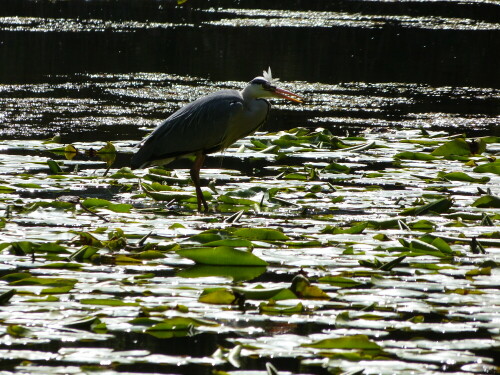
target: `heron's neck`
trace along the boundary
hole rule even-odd
[[[245,103],[249,103],[258,98],[254,88],[250,85],[248,85],[242,90],[240,92],[242,96]]]

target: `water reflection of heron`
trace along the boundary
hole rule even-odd
[[[283,98],[296,102],[301,102],[301,97],[293,93],[277,87],[269,69],[262,77],[255,77],[242,91],[232,90],[222,90],[200,98],[178,110],[169,117],[141,142],[139,150],[133,155],[131,162],[132,168],[142,168],[152,165],[164,165],[181,156],[192,155],[196,156],[194,163],[190,171],[191,177],[195,186],[199,212],[203,204],[204,211],[208,211],[208,206],[201,190],[199,174],[206,155],[225,149],[238,140],[253,133],[266,121],[270,108],[270,103],[264,98]]]

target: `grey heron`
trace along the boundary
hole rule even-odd
[[[239,139],[251,134],[260,128],[266,121],[270,108],[270,103],[264,98],[283,98],[296,102],[302,102],[302,98],[298,95],[277,87],[269,69],[264,74],[251,80],[243,90],[221,90],[200,98],[188,104],[177,111],[170,116],[139,144],[139,148],[130,161],[132,169],[143,168],[153,165],[164,165],[182,156],[195,155],[195,160],[190,172],[191,177],[195,187],[199,212],[203,204],[204,211],[208,211],[208,206],[201,189],[199,173],[207,154],[224,150]]]

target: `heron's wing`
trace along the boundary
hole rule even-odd
[[[132,168],[138,168],[158,160],[168,159],[195,153],[200,151],[215,150],[224,147],[224,141],[227,137],[235,118],[243,109],[243,99],[238,91],[230,90],[224,90],[199,99],[178,110],[157,127],[143,142],[137,152],[132,159]]]

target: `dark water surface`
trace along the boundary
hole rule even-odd
[[[500,6],[495,2],[456,2],[303,1],[243,2],[236,5],[230,1],[189,1],[182,7],[172,1],[32,1],[3,0],[0,9],[0,103],[2,110],[1,134],[7,137],[48,137],[60,132],[69,141],[76,139],[99,140],[94,129],[99,128],[106,139],[138,139],[145,133],[136,129],[143,124],[149,129],[182,104],[218,87],[240,87],[270,65],[276,75],[309,98],[310,104],[274,115],[267,126],[271,129],[311,126],[318,118],[323,126],[360,129],[373,126],[372,118],[395,121],[404,126],[405,115],[411,113],[421,117],[421,125],[437,125],[428,120],[429,113],[443,113],[446,118],[459,118],[441,126],[457,126],[466,130],[487,128],[489,133],[498,125],[500,76],[498,52],[500,48]],[[177,84],[188,85],[178,91]]]

